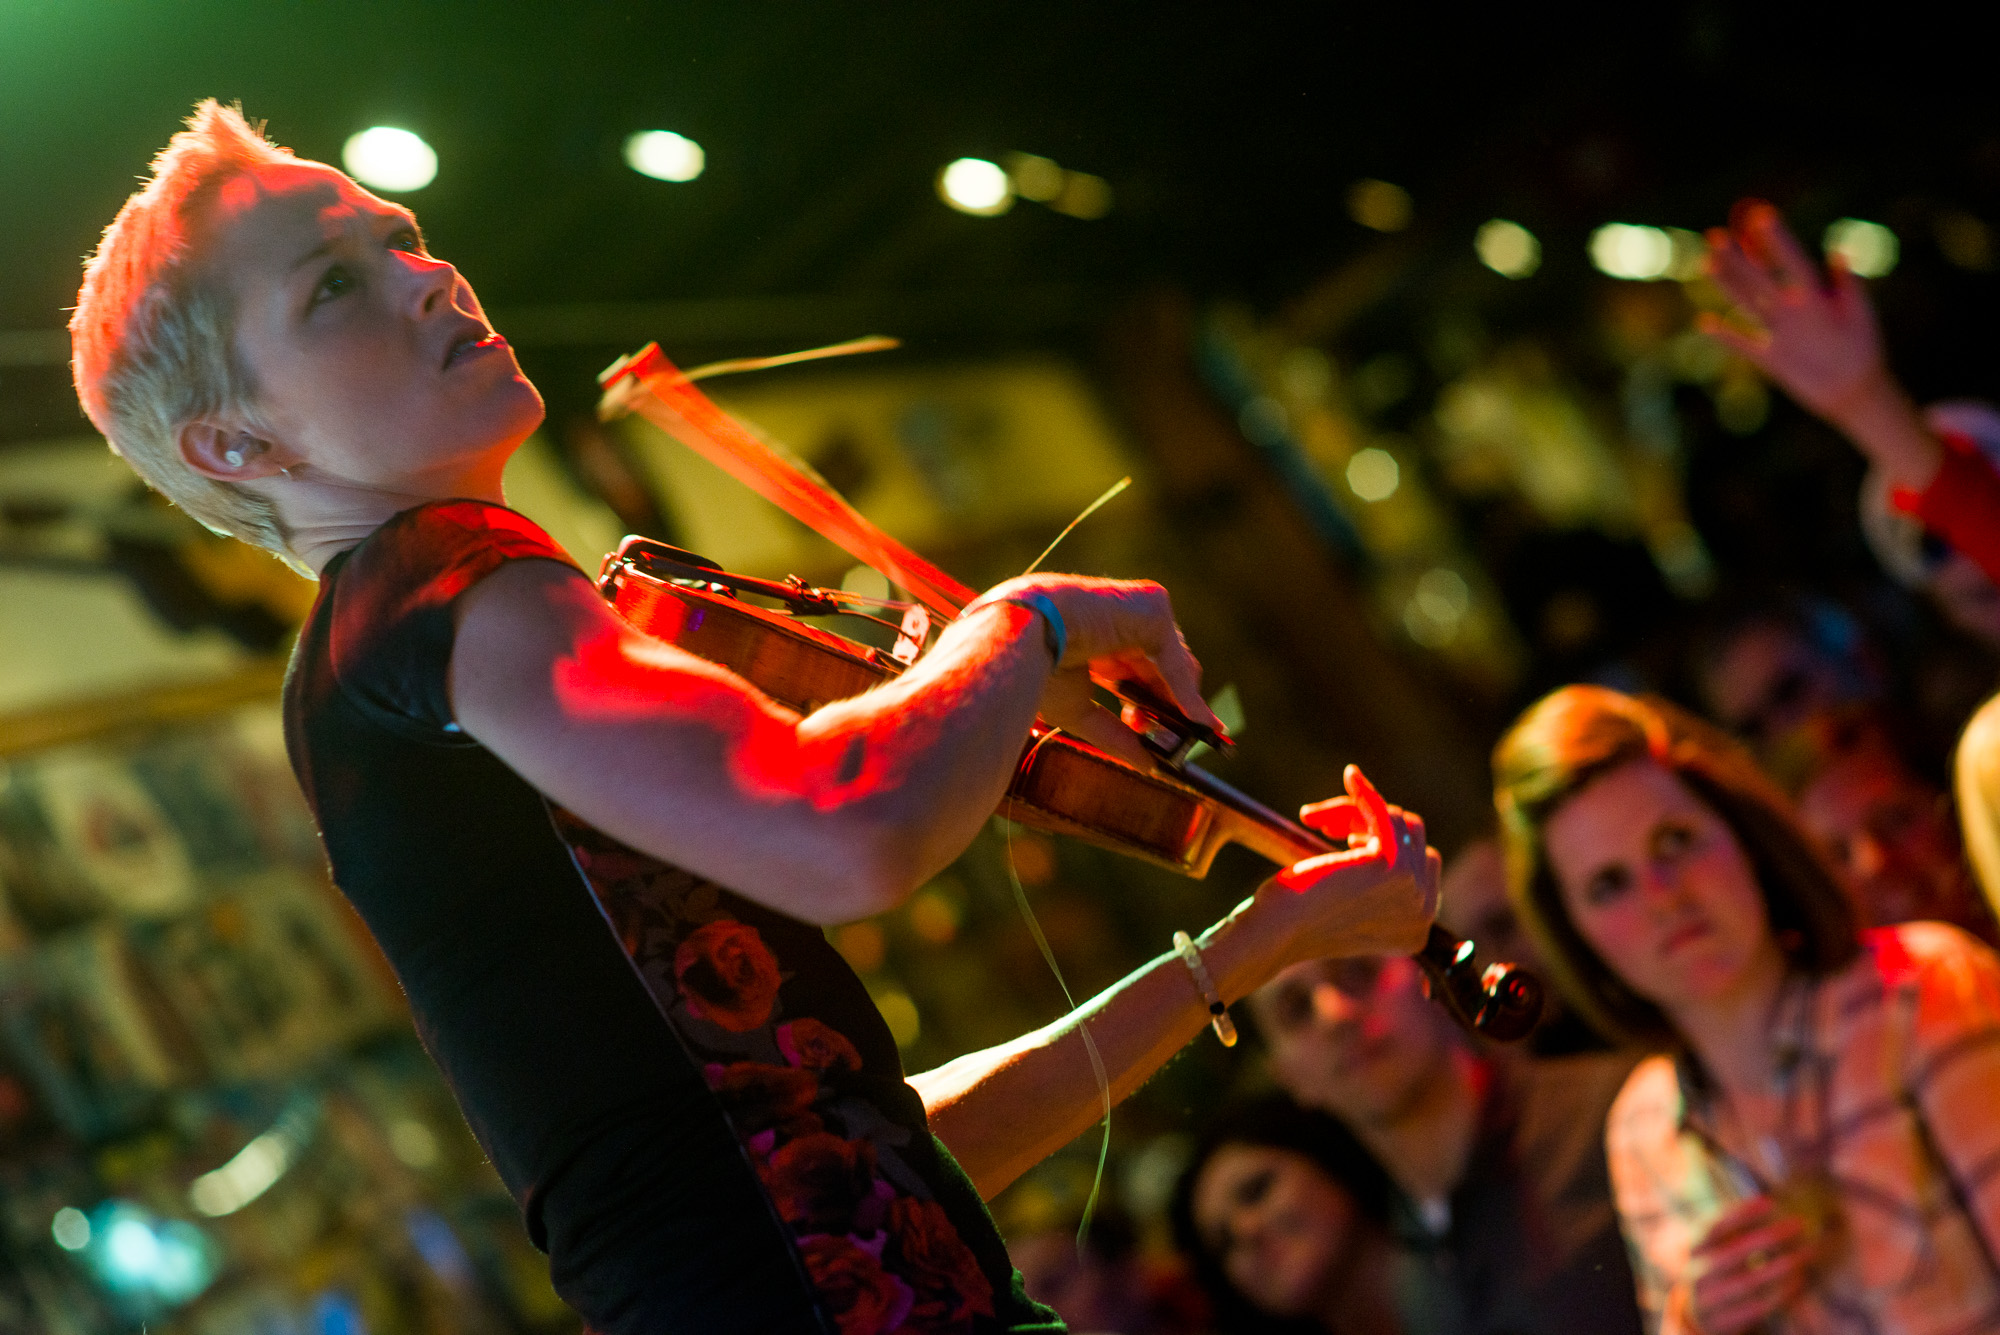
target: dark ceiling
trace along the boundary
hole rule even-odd
[[[1944,196],[1991,218],[2000,199],[2000,116],[1980,61],[1987,35],[1901,7],[1865,19],[1759,5],[1211,6],[1036,4],[466,4],[68,0],[0,8],[0,441],[72,431],[56,343],[12,334],[60,327],[82,256],[154,151],[198,97],[234,98],[301,154],[333,160],[351,131],[385,121],[420,131],[443,160],[436,184],[413,196],[437,250],[462,266],[496,314],[518,313],[525,345],[632,341],[641,329],[690,346],[756,345],[881,327],[937,342],[1050,337],[1136,287],[1158,283],[1277,304],[1377,239],[1345,216],[1346,188],[1363,175],[1393,179],[1416,197],[1418,243],[1467,265],[1471,228],[1500,213],[1540,232],[1550,259],[1534,283],[1554,294],[1587,280],[1582,238],[1608,218],[1703,226],[1749,189],[1812,213],[1883,215],[1906,199]],[[949,158],[1035,151],[1111,181],[1117,207],[1090,223],[1026,203],[996,220],[954,215],[934,197],[932,175]],[[619,157],[626,133],[656,126],[684,132],[707,147],[709,171],[685,186],[639,178]]]

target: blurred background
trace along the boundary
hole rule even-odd
[[[0,1330],[245,1332],[564,1331],[574,1328],[411,1034],[394,987],[328,887],[276,736],[275,687],[312,586],[147,497],[92,434],[70,389],[65,321],[83,254],[197,99],[237,100],[284,145],[347,168],[420,212],[434,250],[459,265],[549,401],[549,420],[513,465],[508,494],[589,566],[631,531],[668,539],[739,571],[885,593],[882,581],[645,425],[595,421],[596,371],[651,339],[682,365],[887,333],[904,341],[890,354],[714,381],[714,398],[805,457],[879,524],[973,586],[1015,574],[1093,497],[1126,473],[1136,485],[1066,540],[1054,568],[1165,581],[1241,745],[1220,772],[1280,808],[1332,793],[1357,761],[1451,853],[1488,823],[1486,750],[1517,709],[1552,685],[1584,679],[1676,697],[1757,737],[1782,777],[1808,769],[1784,711],[1807,696],[1882,710],[1913,773],[1939,783],[1956,725],[1995,684],[2000,622],[1899,581],[1863,531],[1859,456],[1690,325],[1721,298],[1703,276],[1704,231],[1753,194],[1871,280],[1894,366],[1921,402],[2000,391],[2000,123],[1987,33],[1918,7],[1834,16],[1710,2],[1586,8],[1355,6],[445,4],[0,2],[0,1017]],[[901,911],[834,931],[918,1070],[1054,1018],[1063,1001],[1012,901],[1012,866],[1079,997],[1215,918],[1262,874],[1246,855],[1194,884],[1032,833],[996,830]],[[1244,1073],[1205,1038],[1116,1115],[1107,1192],[1146,1242],[1191,1123]],[[1088,1137],[996,1205],[1018,1237],[1074,1215],[1096,1160]]]

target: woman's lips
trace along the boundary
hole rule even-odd
[[[1661,954],[1672,954],[1707,937],[1711,930],[1708,923],[1697,921],[1683,924],[1669,931],[1661,941]]]
[[[507,347],[506,339],[497,333],[490,333],[476,340],[464,341],[454,345],[445,363],[445,369],[449,370],[463,359],[484,352]]]

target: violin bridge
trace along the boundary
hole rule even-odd
[[[913,664],[926,647],[932,626],[932,620],[928,610],[920,604],[912,603],[905,611],[896,642],[891,652],[893,658],[906,666]]]

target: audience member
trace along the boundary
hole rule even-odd
[[[1401,1322],[1393,1294],[1395,1253],[1387,1228],[1389,1185],[1381,1168],[1339,1122],[1280,1095],[1269,1095],[1223,1112],[1204,1135],[1177,1187],[1170,1209],[1175,1237],[1213,1303],[1219,1328],[1228,1335],[1414,1335],[1425,1328]]]
[[[1752,745],[1767,768],[1792,785],[1802,782],[1814,765],[1860,720],[1879,712],[1886,692],[1886,673],[1862,626],[1845,608],[1825,598],[1789,593],[1754,602],[1722,617],[1697,648],[1695,668],[1702,702],[1709,715]]]
[[[1079,1210],[1066,1211],[1037,1229],[1016,1236],[1010,1231],[1008,1249],[1030,1297],[1055,1309],[1073,1335],[1192,1335],[1205,1329],[1205,1305],[1178,1266],[1162,1266],[1145,1254],[1134,1219],[1116,1204],[1100,1203],[1078,1249]]]
[[[1629,1056],[1605,1053],[1499,1063],[1475,1054],[1441,1009],[1426,998],[1421,973],[1407,957],[1311,962],[1288,969],[1248,1000],[1277,1081],[1299,1102],[1339,1118],[1382,1165],[1391,1180],[1389,1224],[1402,1258],[1397,1306],[1407,1329],[1440,1335],[1614,1334],[1639,1330],[1630,1272],[1617,1231],[1602,1148],[1602,1121],[1632,1062]]]
[[[1781,795],[1737,743],[1671,706],[1573,685],[1532,706],[1495,750],[1496,792],[1516,906],[1568,1000],[1610,1036],[1654,1049],[1621,1090],[1605,1132],[1620,1220],[1633,1249],[1641,1303],[1656,1330],[1722,1335],[1758,1330],[1940,1332],[1991,1328],[2000,1317],[2000,1123],[1990,1113],[2000,1090],[2000,961],[1960,930],[1930,923],[1857,931],[1853,904]]]
[[[2000,588],[1982,567],[1897,503],[1900,494],[1882,468],[1870,468],[1860,494],[1860,521],[1863,535],[1880,564],[1901,584],[1930,598],[1951,624],[1991,650],[2000,650]],[[1973,449],[1986,466],[2000,471],[2000,414],[1991,405],[1975,400],[1949,400],[1929,405],[1922,412],[1923,425],[1940,440],[1968,453]]]
[[[1993,945],[1997,929],[1965,858],[1949,795],[1908,766],[1881,731],[1871,728],[1825,759],[1795,798],[1800,821],[1855,890],[1866,925],[1881,926],[1925,919],[1952,923]]]
[[[1955,798],[1965,850],[1989,909],[2000,915],[2000,695],[1980,706],[1964,729],[1954,760]]]
[[[1705,312],[1700,327],[1757,366],[1795,400],[1845,435],[1869,459],[1870,473],[1862,491],[1865,527],[1891,571],[1931,592],[1948,618],[1990,645],[2000,645],[2000,473],[1988,455],[1978,417],[1956,403],[1921,414],[1888,368],[1874,310],[1861,282],[1834,253],[1825,272],[1807,256],[1771,204],[1747,199],[1732,212],[1730,226],[1709,232],[1709,272],[1748,326]],[[1871,514],[1890,508],[1910,515],[1933,539],[1914,569],[1893,553],[1902,542]]]
[[[1481,962],[1516,962],[1538,973],[1543,971],[1535,944],[1521,926],[1508,894],[1504,857],[1497,838],[1485,836],[1463,847],[1443,866],[1438,921],[1458,935],[1476,942]],[[1533,1033],[1522,1043],[1492,1046],[1494,1056],[1550,1057],[1605,1049],[1606,1043],[1562,1003],[1556,990],[1546,991],[1543,1014]]]

